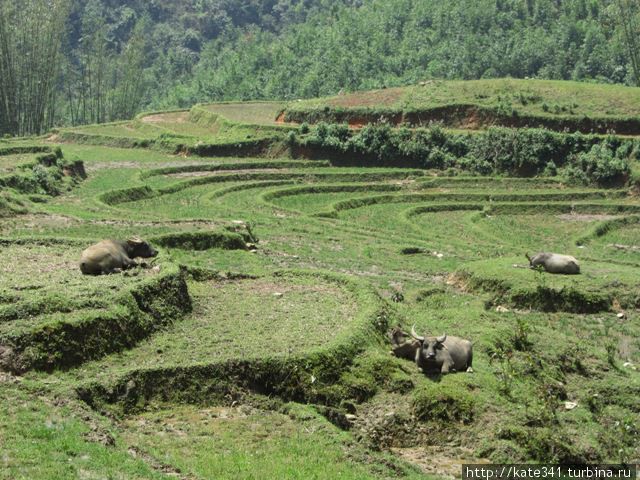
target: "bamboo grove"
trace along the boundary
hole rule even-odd
[[[43,133],[58,123],[73,124],[102,123],[107,121],[130,118],[137,112],[143,93],[144,78],[141,74],[145,44],[141,28],[136,28],[118,53],[109,48],[106,26],[102,20],[86,14],[77,49],[70,55],[67,32],[72,0],[4,0],[0,5],[0,134],[21,136]]]
[[[3,2],[0,7],[0,133],[24,135],[41,132],[51,126],[55,117],[57,85],[61,53],[61,43],[64,25],[68,10],[68,0],[54,0],[48,1],[27,0],[20,2]]]

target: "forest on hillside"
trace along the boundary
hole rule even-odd
[[[4,0],[0,5],[0,134],[22,135],[41,133],[54,126],[99,123],[130,118],[141,110],[187,107],[195,103],[228,100],[308,98],[345,91],[405,85],[432,78],[469,79],[502,77],[568,79],[635,85],[639,83],[639,50],[640,0],[360,0],[56,0]]]

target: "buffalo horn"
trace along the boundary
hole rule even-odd
[[[411,331],[411,335],[413,338],[422,342],[426,339],[424,338],[426,337],[420,336],[415,332],[415,323],[412,327]]]
[[[442,336],[436,338],[438,339],[436,339],[438,343],[443,343],[445,342],[447,337],[446,333]]]

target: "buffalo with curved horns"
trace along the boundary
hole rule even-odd
[[[411,336],[420,343],[415,355],[415,361],[418,367],[426,374],[472,371],[472,361],[473,355],[471,342],[467,340],[457,337],[444,335],[439,337],[434,337],[420,336],[416,333],[414,324],[411,331]]]

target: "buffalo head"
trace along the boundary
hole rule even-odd
[[[447,348],[445,342],[447,338],[446,334],[439,337],[430,337],[420,336],[416,333],[414,324],[411,333],[412,337],[419,341],[421,345],[420,350],[420,356],[427,361],[435,361],[439,351]]]
[[[132,237],[127,240],[128,252],[130,258],[137,258],[135,257],[148,258],[158,256],[158,252],[147,242],[143,240],[138,237]]]

